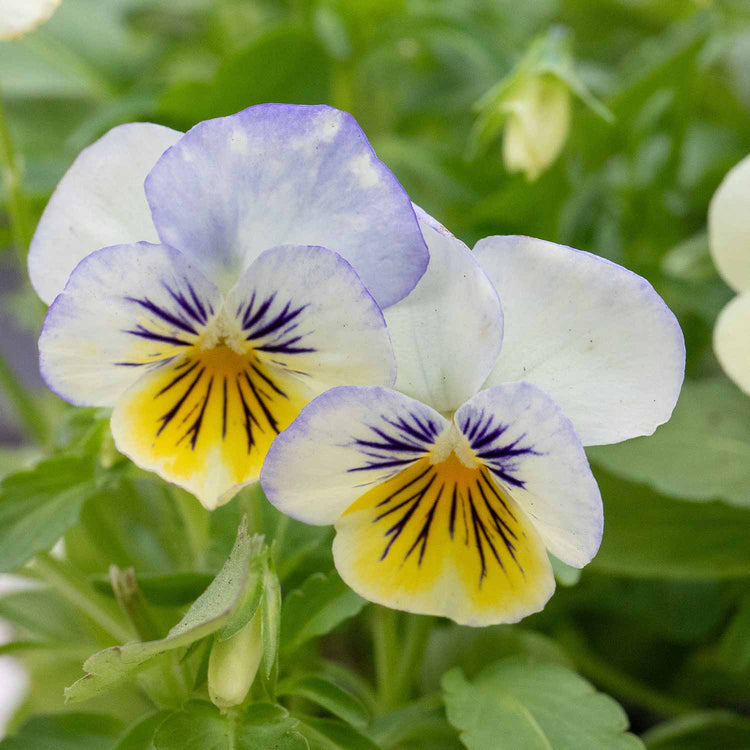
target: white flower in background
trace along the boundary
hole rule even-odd
[[[387,167],[379,161],[352,116],[329,107],[270,104],[252,107],[232,116],[202,122],[184,134],[157,125],[141,123],[119,126],[81,153],[59,184],[39,223],[29,254],[30,280],[43,300],[51,302],[39,343],[41,372],[51,390],[77,406],[114,406],[111,425],[117,448],[140,466],[192,491],[209,510],[228,501],[242,486],[257,479],[269,445],[310,400],[332,386],[347,384],[392,384],[396,376],[393,354],[381,309],[399,301],[412,290],[428,264],[427,250],[408,196]]]
[[[33,30],[49,19],[60,4],[61,0],[0,0],[0,40],[7,40],[17,38],[28,32]]]
[[[515,621],[542,608],[555,588],[548,551],[570,566],[582,567],[592,559],[600,544],[603,522],[601,498],[582,446],[611,443],[650,433],[671,416],[684,376],[685,344],[675,317],[646,280],[602,258],[559,245],[527,237],[489,237],[479,242],[473,253],[425,213],[417,211],[430,254],[428,270],[408,297],[385,312],[398,364],[397,390],[377,387],[337,387],[313,400],[271,446],[260,479],[269,500],[281,511],[310,524],[335,524],[334,560],[341,576],[354,590],[370,600],[402,610],[448,617],[461,624],[480,625]]]
[[[750,155],[733,168],[725,177],[711,200],[708,216],[709,240],[711,254],[721,276],[738,294],[720,313],[715,326],[713,341],[715,353],[724,371],[743,391],[750,395]]]

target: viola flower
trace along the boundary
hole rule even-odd
[[[61,0],[3,0],[0,4],[0,40],[16,39],[33,30],[50,18],[60,4]]]
[[[50,388],[72,404],[114,407],[111,425],[117,448],[138,464],[193,492],[209,510],[229,500],[241,486],[257,479],[270,442],[292,421],[307,402],[330,387],[343,384],[393,384],[396,368],[381,309],[406,296],[424,272],[428,256],[411,203],[394,176],[377,158],[352,116],[329,107],[270,104],[252,107],[236,115],[203,122],[184,134],[151,123],[118,126],[82,153],[63,178],[45,210],[30,249],[29,266],[33,286],[50,306],[39,342],[41,371]]]
[[[609,443],[650,433],[671,415],[683,380],[685,351],[681,331],[673,315],[645,279],[597,256],[529,237],[490,237],[480,241],[473,253],[423,212],[419,219],[430,253],[429,269],[409,297],[385,312],[398,363],[397,391],[380,387],[336,387],[312,401],[269,450],[260,480],[269,500],[283,512],[309,524],[335,524],[334,560],[341,577],[356,591],[370,600],[401,610],[448,617],[464,625],[484,625],[515,621],[544,607],[555,587],[548,551],[569,565],[581,568],[593,558],[600,544],[603,522],[600,494],[582,445]]]
[[[746,394],[750,395],[750,220],[747,213],[750,206],[750,155],[738,164],[727,174],[714,195],[710,205],[708,219],[710,251],[721,276],[738,295],[726,305],[719,315],[714,329],[713,342],[715,353],[724,371]]]

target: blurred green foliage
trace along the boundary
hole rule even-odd
[[[604,497],[606,528],[601,554],[575,585],[559,589],[545,611],[517,626],[477,631],[441,623],[432,633],[419,683],[426,694],[439,690],[440,676],[450,668],[465,700],[489,690],[479,670],[495,659],[522,654],[584,692],[571,668],[623,703],[648,748],[750,748],[750,607],[750,403],[721,373],[710,346],[715,315],[731,296],[710,262],[705,231],[707,204],[724,174],[750,150],[750,0],[261,0],[65,0],[50,22],[20,40],[0,44],[0,91],[24,172],[23,186],[36,219],[59,178],[80,150],[117,123],[146,119],[181,129],[265,101],[331,104],[354,113],[376,149],[418,203],[469,244],[486,235],[521,233],[564,243],[607,257],[648,278],[679,317],[686,338],[688,384],[674,421],[649,438],[591,451]],[[54,461],[71,462],[51,480],[36,473],[11,475],[0,488],[0,560],[5,571],[15,569],[64,533],[71,564],[100,592],[107,591],[107,565],[134,566],[163,623],[172,624],[226,559],[243,509],[253,510],[247,493],[209,517],[186,495],[145,477],[115,456],[98,411],[73,411],[41,392],[36,401],[50,429],[30,430],[27,444],[0,453],[0,476],[16,469],[30,455],[55,453]],[[609,123],[576,99],[568,143],[554,165],[533,184],[503,169],[499,141],[469,159],[474,103],[511,71],[537,37],[558,25],[570,31],[577,75],[615,117]],[[299,668],[332,675],[369,707],[375,700],[362,679],[371,675],[370,644],[362,642],[371,609],[349,595],[331,569],[329,531],[290,523],[277,552],[283,592],[298,589],[283,611],[320,599],[318,621],[281,636]],[[82,658],[111,643],[104,632],[47,588],[0,598],[0,616],[17,625],[21,646],[4,648],[23,656],[38,686],[18,716],[63,711],[62,687],[79,677]],[[146,699],[133,687],[84,705],[111,715],[93,726],[87,715],[70,713],[68,720],[33,719],[24,747],[41,747],[75,728],[83,739],[73,747],[109,747],[122,722],[140,721],[152,732]],[[369,736],[385,748],[462,747],[442,712],[422,703],[377,717]],[[24,283],[2,297],[3,311],[34,336],[44,310]],[[25,274],[4,213],[0,213],[0,261],[4,273]],[[338,747],[341,727],[310,716],[301,721],[313,746]],[[280,519],[265,506],[264,529],[274,536]],[[178,715],[162,733],[161,747],[171,747],[168,728],[196,718]],[[337,627],[321,648],[305,641]],[[26,499],[34,513],[22,520],[16,507]],[[23,523],[36,525],[40,537],[27,540]],[[148,747],[136,738],[117,747]],[[409,626],[396,614],[395,633]]]

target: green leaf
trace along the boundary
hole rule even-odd
[[[84,502],[99,491],[95,479],[95,463],[93,457],[62,457],[42,461],[31,470],[18,472],[5,477],[0,484],[0,571],[5,572],[19,568],[37,552],[49,550],[68,529],[77,522]]]
[[[257,39],[243,51],[224,60],[215,78],[209,83],[190,83],[179,85],[166,93],[161,102],[161,116],[191,125],[200,120],[231,114],[251,105],[266,102],[317,103],[328,100],[328,82],[330,63],[322,47],[310,32],[295,27],[281,27],[269,32]]]
[[[292,652],[310,639],[326,634],[346,619],[358,614],[367,602],[356,594],[343,582],[335,571],[328,574],[316,573],[306,579],[301,588],[293,591],[285,598],[281,614],[281,647],[284,652]]]
[[[171,714],[166,711],[161,711],[138,720],[134,725],[130,727],[111,750],[153,750],[152,738],[159,727]]]
[[[277,695],[291,695],[305,698],[324,708],[346,722],[358,728],[364,728],[369,722],[371,718],[368,711],[364,705],[358,698],[335,683],[316,676],[295,676],[281,681],[277,687]]]
[[[85,700],[125,678],[135,675],[154,657],[167,651],[186,646],[217,631],[229,621],[232,611],[244,594],[249,572],[250,559],[257,545],[257,539],[248,537],[246,522],[239,527],[234,548],[223,568],[203,594],[194,603],[180,622],[172,628],[165,639],[146,642],[133,642],[103,650],[91,656],[83,665],[88,674],[66,689],[66,700],[71,701]]]
[[[700,580],[741,578],[750,576],[750,509],[732,507],[719,502],[695,504],[667,498],[644,486],[629,483],[599,470],[595,472],[602,493],[606,521],[602,545],[591,567],[606,573],[632,577],[669,578]]]
[[[612,699],[596,691],[589,683],[575,673],[561,666],[535,664],[511,658],[496,663],[488,668],[472,682],[468,682],[459,668],[445,674],[442,682],[447,713],[450,722],[461,731],[461,739],[469,750],[580,750],[636,750],[644,746],[636,736],[626,733],[628,722],[624,710]]]
[[[370,739],[349,725],[335,720],[314,717],[298,716],[301,722],[300,731],[309,741],[311,750],[379,750],[379,746]]]
[[[32,717],[24,723],[17,734],[0,741],[0,750],[110,750],[114,740],[122,730],[122,723],[117,719],[103,714],[83,713],[68,713],[64,714],[40,715]]]
[[[750,719],[726,711],[716,711],[701,712],[684,716],[654,727],[644,734],[643,738],[648,750],[719,750],[719,748],[737,749],[750,747]]]
[[[719,644],[719,658],[726,669],[731,672],[750,673],[750,596],[745,596],[740,602],[737,610],[723,635]]]
[[[252,704],[243,717],[232,717],[231,721],[210,703],[194,701],[186,705],[185,710],[170,717],[160,726],[153,739],[154,750],[310,750],[307,741],[297,730],[299,722],[291,717],[283,707],[267,704]]]
[[[635,439],[614,445],[589,448],[587,452],[592,460],[614,473],[632,481],[650,484],[659,491],[671,496],[691,500],[722,499],[736,505],[750,506],[750,399],[725,379],[718,378],[685,383],[676,408],[670,421],[658,428],[653,436]]]

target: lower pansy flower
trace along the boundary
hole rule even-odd
[[[418,212],[430,253],[430,267],[411,295],[385,312],[399,367],[396,390],[379,387],[336,387],[312,401],[270,448],[260,479],[269,500],[281,511],[310,524],[335,524],[334,558],[340,575],[354,590],[373,601],[405,611],[445,616],[468,626],[513,622],[543,607],[556,586],[548,553],[577,568],[586,565],[598,551],[603,525],[601,497],[582,445],[612,442],[651,432],[671,415],[684,374],[684,339],[673,315],[645,280],[596,256],[531,238],[497,237],[484,239],[473,253],[426,214]]]
[[[411,203],[394,177],[377,158],[351,116],[330,108],[263,104],[233,116],[201,123],[184,135],[155,125],[137,124],[116,128],[84,152],[64,177],[40,221],[28,259],[33,283],[44,300],[53,299],[40,339],[40,366],[48,386],[72,404],[113,407],[112,429],[117,447],[140,465],[191,491],[210,509],[228,501],[244,485],[257,479],[269,445],[311,399],[333,386],[345,384],[391,385],[395,378],[394,357],[381,309],[405,296],[424,272],[428,255]],[[112,245],[118,235],[126,244]]]

